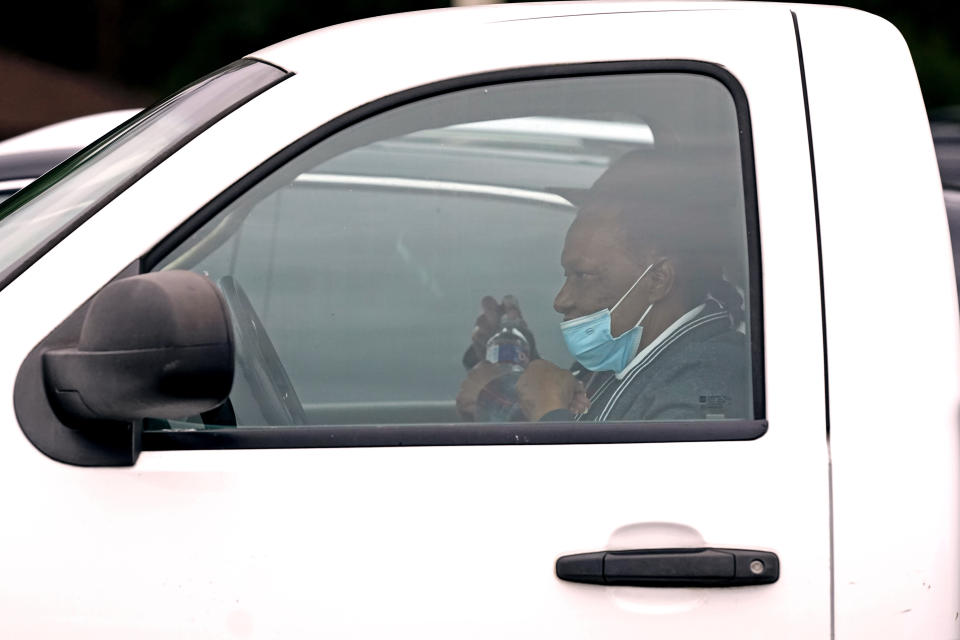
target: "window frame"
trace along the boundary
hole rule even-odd
[[[750,342],[754,420],[630,421],[611,423],[546,423],[524,422],[497,424],[462,423],[383,425],[322,425],[259,427],[189,431],[143,431],[142,450],[191,450],[240,449],[533,444],[579,444],[753,440],[766,434],[765,391],[761,261],[758,206],[749,106],[744,88],[732,74],[717,64],[687,60],[644,60],[535,66],[475,74],[436,82],[386,96],[352,110],[324,124],[277,153],[230,186],[151,249],[139,260],[139,273],[149,273],[171,252],[229,205],[285,164],[329,137],[368,118],[411,103],[460,90],[527,81],[594,76],[657,73],[680,73],[706,76],[721,82],[733,98],[738,125],[745,211],[745,223],[748,269]]]

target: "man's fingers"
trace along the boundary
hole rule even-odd
[[[478,382],[481,387],[486,385],[490,380],[504,375],[507,371],[503,368],[484,359],[474,367],[468,375]]]
[[[465,421],[473,421],[475,415],[477,395],[466,394],[462,391],[456,398],[456,409],[461,418]]]
[[[590,403],[588,395],[582,382],[577,381],[577,388],[574,394],[569,408],[573,413],[582,414],[587,412],[590,407]]]
[[[518,380],[516,388],[522,409],[529,420],[537,421],[545,414],[557,409],[569,409],[574,402],[574,397],[578,388],[577,381],[568,370],[559,367],[545,360],[533,360]]]
[[[503,316],[513,320],[522,320],[522,315],[517,298],[512,295],[505,295],[501,305]]]
[[[465,391],[473,394],[475,398],[479,393],[490,381],[503,375],[508,371],[486,360],[482,360],[469,372],[461,387],[461,391]]]
[[[474,384],[468,376],[462,383],[455,401],[457,410],[463,420],[472,421],[475,413],[476,404],[478,393],[474,388]]]
[[[481,359],[485,357],[486,347],[486,343],[495,332],[499,325],[499,323],[493,325],[486,314],[481,314],[476,320],[471,336],[471,341],[478,357]]]
[[[485,358],[486,343],[500,327],[501,310],[500,306],[494,298],[490,296],[484,296],[481,301],[481,305],[482,311],[475,321],[474,327],[471,336],[471,340],[476,356],[481,359]]]
[[[512,295],[506,295],[500,304],[493,296],[484,296],[481,300],[481,313],[476,319],[471,336],[472,347],[475,357],[482,360],[486,357],[486,342],[501,328],[501,324],[504,319],[512,320],[513,324],[526,332],[528,340],[532,343],[533,339],[522,316],[517,298]]]
[[[487,318],[488,323],[492,326],[499,326],[500,318],[503,312],[502,308],[492,296],[484,296],[481,301],[482,315]]]
[[[485,313],[477,316],[475,323],[475,329],[484,334],[492,335],[499,326],[499,317],[495,320],[491,320],[489,316]]]
[[[462,383],[456,399],[456,407],[463,420],[473,420],[476,409],[477,399],[482,389],[493,379],[504,373],[500,368],[486,360],[482,360],[470,370],[467,376]]]

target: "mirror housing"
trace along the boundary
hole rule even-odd
[[[58,417],[69,426],[81,428],[93,421],[130,421],[146,418],[178,418],[201,413],[221,405],[230,394],[234,372],[234,344],[228,307],[216,286],[204,276],[188,271],[163,271],[120,279],[108,285],[91,299],[76,344],[44,351],[42,357],[43,380],[48,398]]]

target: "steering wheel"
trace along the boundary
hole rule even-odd
[[[265,419],[269,425],[303,425],[308,423],[301,402],[277,353],[248,297],[232,276],[223,276],[217,283],[230,310],[235,344],[236,360],[248,383]]]

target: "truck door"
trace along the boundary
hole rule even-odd
[[[419,68],[412,88],[403,73],[429,57],[430,42],[409,42],[394,60],[349,59],[345,75],[298,74],[280,86],[295,120],[324,77],[335,102],[338,78],[377,77],[378,99],[359,100],[244,176],[182,225],[171,213],[167,231],[117,251],[117,271],[137,257],[144,272],[185,268],[218,284],[234,316],[238,368],[228,407],[219,414],[145,421],[140,459],[129,469],[86,469],[46,460],[9,427],[4,438],[6,485],[31,489],[5,501],[14,537],[4,554],[3,627],[14,634],[30,630],[107,637],[335,635],[341,637],[828,637],[830,630],[830,539],[822,326],[810,161],[795,30],[788,10],[619,13],[500,23],[463,36],[460,61]],[[572,392],[531,394],[518,406],[488,389],[464,400],[465,382],[487,354],[471,338],[486,295],[522,325],[533,356],[552,363],[549,372]],[[167,193],[218,161],[210,144],[187,147],[100,216]],[[599,376],[574,364],[579,339],[564,329],[612,308],[612,334],[634,341],[597,365]],[[237,140],[283,116],[269,92],[216,125],[218,140]],[[51,253],[37,269],[66,273],[85,248],[80,239]],[[22,287],[0,297],[4,312],[24,303]],[[20,358],[2,363],[11,390]]]

